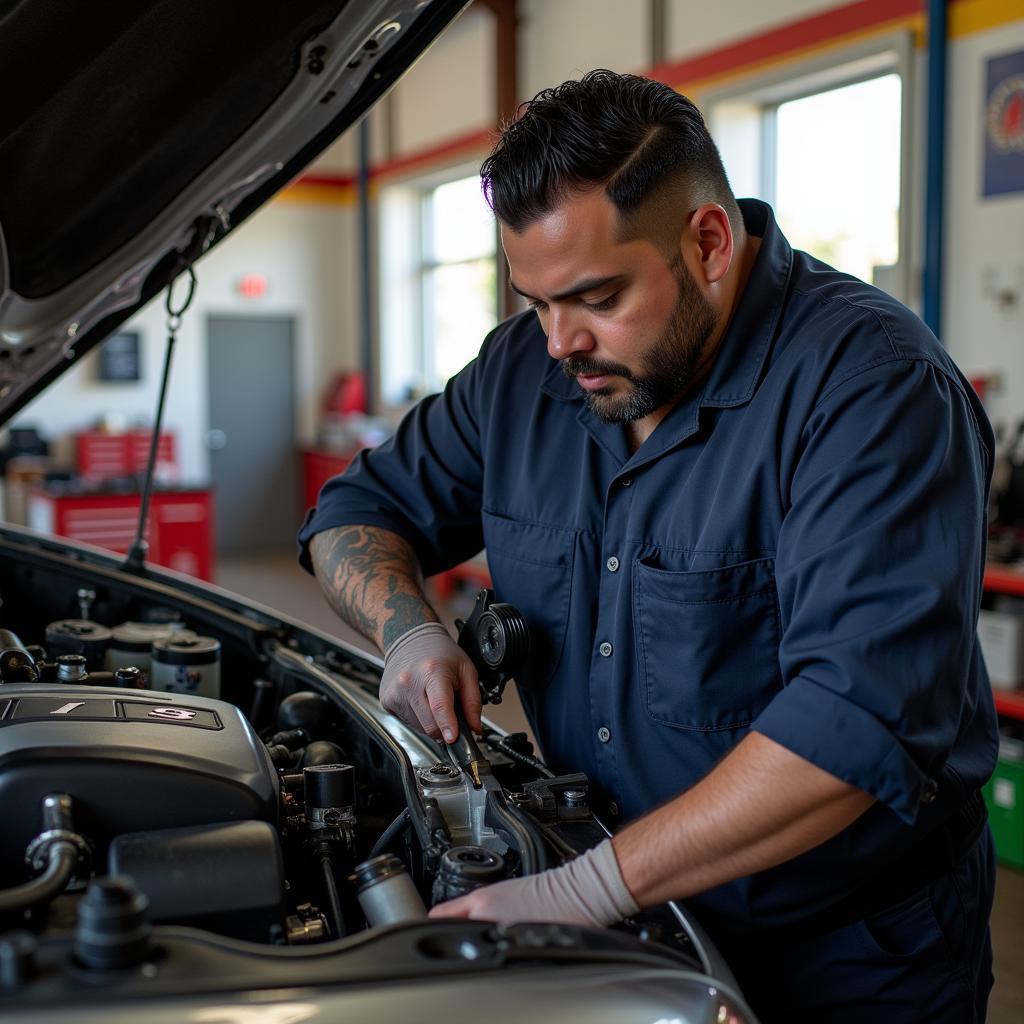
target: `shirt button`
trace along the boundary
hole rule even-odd
[[[618,558],[613,555],[607,559],[606,566],[609,571],[614,573],[619,569],[620,563]]]
[[[933,803],[936,800],[938,787],[935,781],[931,779],[926,779],[921,797],[921,802],[927,804]]]
[[[633,480],[631,476],[626,476],[620,479],[620,483],[622,487],[628,487],[632,485]]]
[[[607,641],[600,644],[599,649],[599,653],[604,657],[610,657],[613,652],[613,645]]]
[[[598,729],[597,734],[598,739],[603,743],[608,743],[611,738],[610,730],[606,727],[603,726]]]
[[[620,813],[620,809],[618,804],[614,801],[610,801],[608,805],[608,809],[609,813],[612,817],[617,817]]]

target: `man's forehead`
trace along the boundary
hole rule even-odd
[[[531,296],[542,286],[545,293],[555,293],[571,286],[579,279],[609,277],[628,273],[643,255],[642,250],[654,248],[643,239],[623,238],[619,213],[602,190],[570,195],[548,213],[529,223],[520,233],[502,223],[501,236],[513,277],[521,289]]]

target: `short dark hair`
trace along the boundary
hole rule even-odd
[[[735,232],[743,222],[716,146],[697,107],[689,99],[664,84],[634,75],[625,75],[602,69],[588,72],[583,78],[544,90],[518,108],[516,119],[505,126],[495,148],[480,169],[486,199],[499,219],[517,232],[554,209],[569,193],[604,184],[606,195],[621,213],[628,217],[667,185],[684,185],[706,200],[718,202],[728,213]]]

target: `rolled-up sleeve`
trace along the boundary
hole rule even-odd
[[[484,349],[480,357],[449,382],[443,393],[423,400],[403,419],[393,437],[377,448],[360,452],[343,474],[330,480],[322,487],[316,506],[309,511],[298,535],[300,565],[313,572],[308,545],[316,533],[339,526],[358,524],[383,528],[397,533],[412,545],[427,576],[459,564],[483,547],[480,509],[483,478],[478,407],[482,385]]]
[[[925,359],[894,359],[852,372],[823,395],[807,421],[789,481],[788,507],[779,537],[775,568],[781,626],[780,659],[783,689],[759,716],[752,727],[835,776],[873,795],[906,821],[912,823],[931,779],[942,767],[956,739],[971,686],[984,562],[985,508],[991,465],[988,443],[962,384]]]

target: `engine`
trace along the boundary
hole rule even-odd
[[[0,891],[0,923],[42,929],[74,921],[79,960],[106,967],[130,961],[140,913],[148,923],[182,925],[270,945],[292,945],[339,938],[365,928],[422,918],[428,906],[513,874],[538,870],[551,861],[551,842],[573,852],[558,830],[577,826],[585,846],[600,836],[588,810],[585,777],[552,778],[524,740],[490,731],[481,745],[467,732],[449,749],[417,736],[384,714],[354,664],[340,677],[336,657],[313,658],[271,637],[263,647],[249,711],[211,695],[220,691],[219,639],[202,635],[179,617],[167,615],[159,622],[129,622],[111,629],[85,617],[48,624],[43,645],[24,645],[13,632],[0,629],[0,803],[9,812],[0,843],[0,869],[8,887]],[[479,666],[482,690],[497,701],[512,664],[526,655],[529,640],[516,612],[482,594],[459,639]],[[116,928],[108,918],[116,906],[124,919]],[[108,933],[124,931],[120,946]]]

